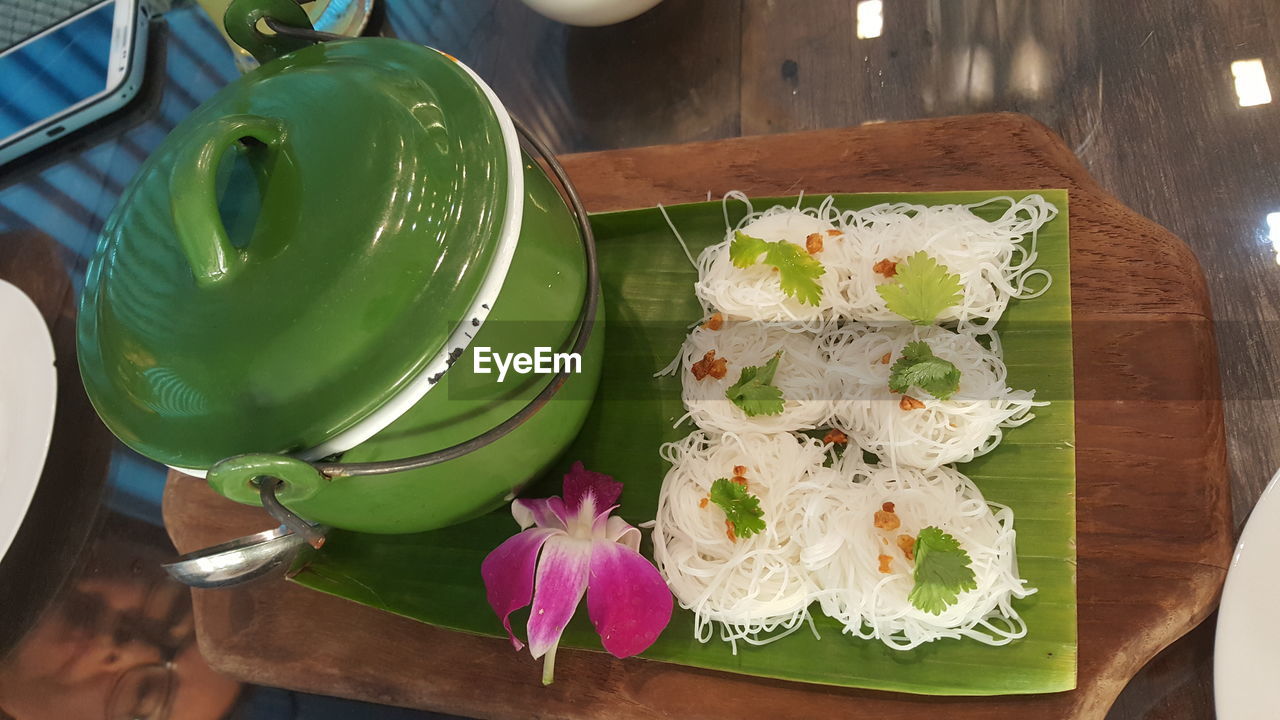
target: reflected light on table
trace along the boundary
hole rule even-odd
[[[1013,54],[1009,74],[1010,89],[1021,96],[1034,99],[1044,97],[1051,86],[1052,63],[1044,47],[1032,35],[1022,38]]]
[[[1276,262],[1280,265],[1280,212],[1267,213],[1266,220],[1269,230],[1269,237],[1276,255]]]
[[[995,95],[995,81],[997,69],[992,52],[981,45],[975,44],[958,49],[952,62],[956,95],[969,107],[980,107],[992,101]]]
[[[883,30],[883,0],[860,0],[856,6],[856,37],[862,39],[869,39],[879,37]]]
[[[1260,59],[1249,59],[1232,62],[1231,68],[1238,104],[1242,107],[1254,106],[1271,103],[1272,98],[1263,64]]]

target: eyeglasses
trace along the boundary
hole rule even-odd
[[[175,593],[167,581],[160,581],[148,588],[140,613],[122,618],[118,621],[117,632],[150,638],[150,642],[161,649],[161,659],[156,662],[139,665],[124,672],[116,679],[107,703],[106,720],[167,720],[170,716],[178,682],[174,659],[186,640],[169,637],[168,633],[176,620],[185,610],[186,592]]]
[[[176,683],[176,677],[172,660],[133,667],[120,675],[113,687],[107,706],[106,720],[166,720],[170,716]]]

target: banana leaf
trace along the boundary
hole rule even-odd
[[[1038,191],[1061,210],[1040,232],[1038,266],[1052,273],[1052,287],[1040,298],[1012,302],[999,325],[1011,387],[1037,390],[1037,398],[1051,400],[1030,424],[1006,432],[1004,442],[991,453],[961,466],[990,500],[1010,506],[1015,511],[1020,572],[1039,592],[1014,604],[1030,628],[1026,637],[999,648],[969,640],[943,640],[906,652],[889,650],[880,643],[843,636],[839,625],[814,609],[814,633],[804,629],[764,647],[739,643],[736,652],[717,639],[703,645],[693,638],[693,614],[677,609],[670,625],[643,657],[659,661],[795,681],[940,695],[983,695],[1064,691],[1076,687],[1076,652],[1074,405],[1066,191]],[[522,493],[531,498],[559,494],[561,477],[575,459],[626,483],[620,513],[632,525],[652,519],[666,465],[658,456],[658,445],[685,436],[692,428],[672,426],[683,414],[678,377],[653,377],[675,357],[689,325],[702,316],[691,287],[697,275],[657,209],[594,214],[607,320],[604,374],[592,411],[580,436],[553,470]],[[487,605],[479,568],[485,555],[518,529],[506,508],[464,524],[418,535],[383,536],[336,532],[294,581],[308,587],[445,628],[502,637],[503,629]],[[723,237],[726,217],[719,201],[669,207],[668,213],[693,253]],[[1025,196],[1028,191],[838,195],[837,207],[858,208],[884,202],[931,204],[974,202],[998,195]],[[585,602],[564,635],[560,646],[600,650],[600,644],[585,617]],[[795,198],[761,198],[755,207],[797,202]],[[736,223],[744,209],[731,203],[728,220]],[[525,618],[517,614],[512,625],[522,629]],[[814,205],[822,196],[803,199]]]

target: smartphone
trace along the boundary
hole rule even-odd
[[[93,4],[0,52],[0,166],[124,107],[137,95],[143,80],[150,10],[139,0],[104,0]]]

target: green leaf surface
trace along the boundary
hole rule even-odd
[[[763,415],[778,415],[784,411],[784,397],[782,391],[771,384],[783,353],[779,351],[763,366],[747,366],[741,371],[738,381],[727,389],[725,395],[748,416],[753,417]]]
[[[963,287],[959,276],[951,273],[924,251],[919,251],[897,265],[893,282],[879,285],[876,289],[886,303],[887,308],[918,325],[932,325],[940,313],[959,302],[963,296]]]
[[[668,628],[642,657],[652,660],[795,681],[938,695],[984,695],[1065,691],[1076,685],[1075,488],[1071,315],[1066,191],[1065,190],[836,195],[836,207],[852,210],[886,202],[932,204],[976,202],[1004,194],[1019,198],[1036,191],[1058,207],[1059,216],[1040,230],[1036,266],[1052,273],[1052,287],[1038,299],[1012,302],[999,326],[1012,388],[1036,388],[1037,398],[1050,401],[1028,425],[1008,430],[996,450],[961,466],[990,500],[1010,506],[1015,511],[1020,572],[1038,592],[1013,604],[1028,625],[1028,636],[999,648],[966,639],[938,641],[904,653],[842,634],[840,625],[815,611],[814,619],[821,641],[804,629],[763,647],[739,644],[735,655],[727,643],[695,641],[692,613],[677,609]],[[652,377],[667,364],[702,311],[691,289],[697,276],[656,208],[594,215],[607,322],[603,378],[597,399],[577,441],[545,476],[523,491],[528,498],[559,494],[561,477],[576,459],[625,483],[620,514],[633,525],[652,519],[667,465],[657,454],[659,444],[687,436],[689,426],[671,427],[684,413],[678,376]],[[505,507],[459,526],[416,535],[380,536],[333,531],[324,548],[294,580],[306,586],[446,628],[498,637],[506,634],[487,603],[478,568],[485,555],[518,529]],[[667,207],[672,220],[695,253],[725,236],[720,202]],[[602,649],[582,607],[563,635],[561,647]],[[756,207],[796,203],[795,198],[753,198]],[[977,213],[993,220],[1003,208],[983,208]],[[803,206],[814,206],[826,196],[806,195]],[[742,213],[731,206],[729,221],[738,222]],[[524,616],[516,615],[513,626],[523,630]]]
[[[892,365],[889,381],[889,389],[896,393],[906,393],[912,386],[924,390],[940,400],[948,400],[958,389],[962,372],[950,361],[935,356],[925,341],[915,341],[905,345],[902,356]]]
[[[766,524],[763,518],[764,514],[758,497],[748,492],[746,488],[725,478],[719,478],[711,486],[709,496],[710,500],[724,511],[727,520],[733,524],[735,534],[739,537],[749,537],[765,529]]]

